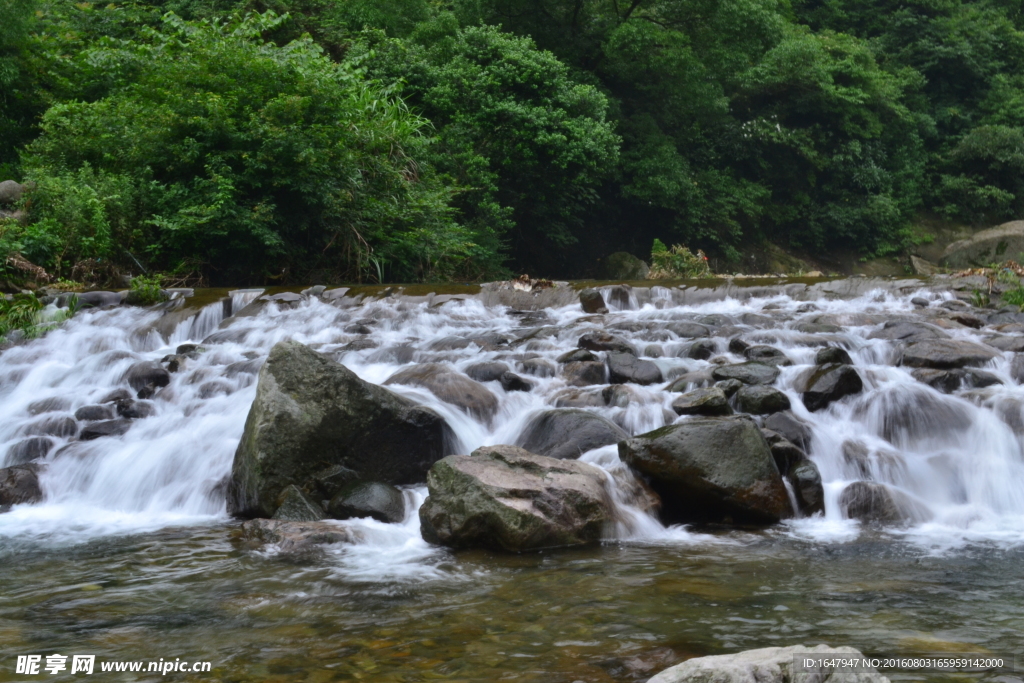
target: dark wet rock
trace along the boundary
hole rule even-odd
[[[800,321],[791,325],[792,330],[806,334],[833,334],[842,332],[843,328],[838,325],[820,322]]]
[[[948,339],[949,335],[938,327],[927,323],[902,321],[890,321],[883,324],[882,328],[868,335],[868,339],[880,339],[909,342],[929,340]]]
[[[192,343],[185,343],[177,346],[175,350],[175,354],[192,359],[198,358],[199,354],[203,350],[198,344]]]
[[[271,544],[277,546],[284,554],[302,554],[316,550],[319,546],[346,543],[359,543],[361,539],[357,532],[334,521],[322,521],[302,522],[268,519],[251,519],[241,525],[240,540],[255,545]]]
[[[808,516],[824,512],[824,494],[823,485],[820,473],[815,463],[809,460],[801,460],[785,475],[791,485],[801,513]]]
[[[349,485],[359,480],[359,473],[342,465],[332,465],[312,475],[309,487],[310,494],[315,495],[317,500],[328,501]]]
[[[502,387],[506,392],[517,391],[530,392],[533,388],[533,383],[511,372],[505,372],[499,377],[499,381]]]
[[[520,362],[522,371],[527,374],[537,377],[543,378],[554,377],[557,371],[556,365],[542,358],[529,358]]]
[[[690,372],[683,370],[683,374],[676,377],[667,387],[665,391],[674,392],[686,392],[696,388],[707,386],[712,382],[711,372],[707,370],[690,371]]]
[[[991,373],[975,369],[964,369],[960,368],[949,370],[942,370],[927,368],[917,368],[910,373],[915,379],[945,393],[953,393],[961,388],[981,388],[1003,383],[1000,379]]]
[[[557,394],[554,401],[555,408],[574,408],[601,407],[605,406],[605,402],[602,391],[596,390],[568,389]]]
[[[954,312],[950,317],[950,319],[960,324],[973,329],[979,329],[985,325],[985,321],[974,315],[964,312]]]
[[[42,500],[43,496],[39,481],[39,474],[42,470],[41,466],[35,463],[30,463],[0,469],[0,512],[8,511],[12,505],[37,503]]]
[[[849,647],[833,648],[823,644],[813,647],[798,645],[787,647],[771,647],[730,654],[692,658],[661,672],[646,683],[889,683],[889,679],[881,675],[872,666],[854,673],[827,665],[825,660],[840,659],[859,661],[865,657],[861,652]],[[797,669],[798,660],[810,660],[815,664]]]
[[[84,427],[79,435],[80,441],[88,441],[103,437],[122,435],[128,431],[132,424],[132,420],[125,418],[115,419],[92,423]]]
[[[738,355],[743,355],[747,349],[751,346],[748,342],[738,337],[730,338],[728,345],[728,351]]]
[[[361,323],[353,323],[345,327],[343,331],[347,334],[367,335],[372,333],[372,329],[366,325]],[[466,342],[462,348],[469,345],[468,340],[460,340]]]
[[[895,451],[887,449],[871,450],[863,442],[848,440],[843,443],[841,449],[846,470],[850,477],[865,480],[873,480],[902,481],[908,474],[907,465],[902,455]]]
[[[792,412],[786,411],[767,416],[764,421],[764,427],[778,433],[804,451],[809,453],[812,437],[812,432],[809,425],[795,416]]]
[[[93,291],[91,292],[78,293],[71,295],[77,299],[77,305],[80,309],[97,308],[104,308],[118,306],[122,305],[122,295],[116,292],[104,291]]]
[[[161,364],[165,364],[168,372],[175,373],[185,368],[187,362],[187,358],[186,356],[174,354],[175,355],[167,355],[162,358],[160,362]]]
[[[121,388],[109,393],[97,402],[101,404],[113,403],[122,400],[130,400],[134,398],[131,392],[125,389]]]
[[[582,310],[587,313],[596,313],[601,314],[608,313],[608,309],[601,293],[595,289],[585,289],[581,291],[579,296]]]
[[[771,384],[778,378],[780,371],[777,366],[756,362],[749,361],[744,363],[723,365],[712,370],[711,377],[716,381],[735,379],[746,384]]]
[[[774,460],[778,469],[783,476],[787,475],[796,464],[806,459],[806,455],[803,450],[779,433],[767,428],[762,428],[761,432],[769,445]]]
[[[478,382],[498,381],[503,374],[510,371],[509,365],[502,362],[492,361],[478,363],[468,366],[465,370],[465,374],[472,379]]]
[[[673,401],[672,408],[677,415],[699,415],[712,416],[731,415],[733,411],[729,404],[726,393],[719,387],[697,389],[683,394]]]
[[[460,408],[481,421],[490,422],[498,410],[498,402],[496,396],[484,386],[459,373],[449,366],[436,363],[426,363],[398,371],[385,381],[384,385],[400,384],[423,387],[435,395],[438,399]]]
[[[648,344],[643,351],[643,356],[650,358],[662,358],[665,354],[663,347],[658,344]]]
[[[377,348],[380,344],[378,342],[372,339],[356,339],[345,344],[341,349],[342,353],[363,351]]]
[[[229,395],[234,392],[234,387],[230,384],[221,380],[212,380],[202,383],[198,388],[198,396],[202,399],[209,399],[219,395]]]
[[[392,485],[379,482],[357,482],[348,486],[333,497],[328,506],[328,512],[331,517],[338,520],[369,517],[385,523],[401,523],[405,516],[405,504],[402,492]]]
[[[28,413],[33,416],[47,413],[67,411],[71,405],[71,401],[65,398],[57,397],[52,397],[30,403],[27,409]]]
[[[945,369],[983,365],[999,355],[996,351],[976,343],[962,340],[926,340],[907,344],[902,353],[901,364],[907,367]]]
[[[289,485],[282,491],[277,500],[278,505],[272,518],[278,520],[298,522],[304,522],[319,521],[327,516],[321,505],[316,502],[308,495],[295,485]]]
[[[38,459],[46,457],[55,444],[54,440],[48,437],[41,436],[24,439],[15,443],[9,447],[6,453],[4,462],[9,466],[22,465]]]
[[[631,404],[641,402],[640,398],[637,394],[634,389],[626,385],[611,385],[603,389],[601,393],[605,405],[609,407],[626,408]]]
[[[276,508],[276,497],[291,483],[309,491],[322,471],[336,464],[353,471],[360,479],[401,485],[422,482],[430,466],[442,457],[455,441],[454,433],[438,414],[384,388],[365,382],[343,366],[295,341],[276,344],[261,371],[256,393],[234,461],[228,496],[228,512],[237,516],[270,516]]]
[[[609,382],[614,383],[633,383],[643,385],[655,384],[663,381],[662,373],[656,364],[650,361],[640,360],[634,354],[610,352],[607,357],[607,361],[609,373]]]
[[[840,347],[829,346],[821,349],[815,354],[815,364],[820,365],[841,364],[852,365],[853,362],[848,352]]]
[[[422,535],[428,542],[454,547],[479,547],[516,552],[544,548],[597,543],[614,529],[614,509],[606,484],[606,474],[598,468],[582,462],[543,457],[512,446],[494,446],[477,449],[472,455],[448,456],[433,466],[428,477],[428,497],[420,509]]]
[[[153,361],[144,361],[132,365],[126,373],[123,378],[137,393],[139,398],[146,398],[152,395],[156,388],[167,386],[171,382],[170,373],[160,363]]]
[[[739,389],[736,395],[738,409],[742,412],[758,415],[764,415],[789,410],[791,406],[789,398],[782,392],[769,386],[763,385],[747,385]]]
[[[72,417],[66,416],[48,415],[32,422],[23,428],[23,434],[31,436],[40,436],[73,437],[78,431],[78,425]]]
[[[860,376],[853,366],[841,364],[819,365],[803,374],[795,383],[797,390],[802,393],[802,399],[807,409],[813,412],[826,408],[831,403],[842,399],[847,396],[859,393],[863,390],[863,382]]]
[[[123,418],[134,419],[146,418],[156,414],[156,409],[154,404],[149,401],[137,401],[130,399],[118,401],[115,405],[118,415]]]
[[[716,353],[717,348],[713,340],[706,339],[703,339],[692,342],[686,349],[685,354],[686,357],[697,360],[706,360]]]
[[[1020,335],[1011,336],[1003,335],[993,336],[984,341],[987,345],[1002,351],[1008,351],[1016,353],[1024,351],[1024,336]]]
[[[578,342],[578,348],[585,349],[591,351],[607,351],[623,353],[629,353],[636,356],[636,349],[630,344],[620,338],[605,332],[591,332],[581,336]]]
[[[921,297],[915,297],[910,300],[910,303],[916,307],[921,308],[925,308],[929,307],[931,303],[928,299]]]
[[[561,375],[568,384],[575,386],[585,386],[597,384],[604,384],[606,375],[605,364],[599,361],[578,361],[566,363],[561,370]]]
[[[711,336],[711,331],[707,326],[692,322],[675,322],[664,324],[664,328],[681,338],[694,338],[707,337]]]
[[[609,302],[614,304],[620,310],[633,310],[635,307],[631,299],[632,288],[627,285],[617,285],[609,288]]]
[[[905,525],[929,520],[933,516],[926,507],[903,492],[880,483],[860,481],[851,484],[845,488],[840,496],[839,505],[848,518],[859,520],[866,523],[876,523],[884,525]]]
[[[788,495],[767,443],[753,420],[740,416],[727,417],[696,417],[633,438],[619,444],[620,459],[646,476],[662,500],[664,516],[670,522],[729,521],[740,523],[773,523],[792,514]]]
[[[1024,382],[1024,354],[1015,354],[1011,362],[1010,371],[1011,378],[1018,383]]]
[[[257,375],[264,362],[264,358],[258,358],[232,363],[226,366],[224,370],[224,375],[229,378],[234,378],[240,375]]]
[[[726,396],[730,398],[735,395],[737,391],[745,385],[740,381],[736,379],[729,379],[717,382],[713,386],[718,388],[724,392]]]
[[[585,349],[575,349],[561,355],[557,358],[557,362],[563,364],[574,362],[591,362],[600,360],[594,353]]]
[[[558,459],[573,459],[592,449],[616,443],[629,437],[628,433],[607,419],[595,413],[578,409],[556,409],[544,411],[533,417],[516,440],[516,445],[532,453]]]
[[[792,365],[792,361],[779,349],[768,345],[755,345],[747,348],[744,352],[744,356],[750,361],[754,361],[777,366],[787,366]]]

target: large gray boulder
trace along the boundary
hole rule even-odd
[[[259,373],[257,390],[234,461],[228,495],[228,511],[238,517],[270,517],[276,512],[278,495],[290,484],[311,493],[318,489],[317,476],[334,465],[343,468],[349,480],[379,481],[394,484],[409,484],[423,482],[430,467],[454,447],[455,435],[440,415],[388,390],[362,380],[344,366],[299,343],[287,340],[274,346]]]
[[[934,339],[914,342],[907,344],[903,351],[901,365],[918,368],[950,369],[970,366],[974,367],[983,365],[999,355],[997,350],[969,341],[946,339]]]
[[[13,505],[29,503],[36,503],[42,500],[43,496],[39,481],[39,477],[42,467],[34,462],[0,469],[0,512],[5,512]]]
[[[967,239],[952,243],[945,250],[940,260],[940,265],[951,268],[986,267],[990,264],[1016,258],[1024,251],[1024,222],[1019,220],[1006,223],[990,229],[979,231]]]
[[[27,187],[13,180],[5,180],[0,183],[0,205],[4,205],[17,203],[21,198],[26,188]]]
[[[452,547],[482,547],[516,552],[550,547],[579,545],[598,542],[614,529],[614,511],[604,471],[585,463],[543,457],[513,446],[493,446],[478,449],[471,455],[448,456],[433,466],[428,477],[429,495],[420,509],[421,528],[425,541]]]
[[[663,381],[663,376],[658,366],[653,362],[639,359],[632,353],[609,352],[607,358],[609,377],[609,381],[614,384],[631,383],[642,385],[656,384]]]
[[[840,496],[839,505],[848,518],[855,519],[868,523],[876,523],[884,525],[905,525],[928,521],[932,516],[931,512],[922,504],[903,492],[877,482],[859,481],[851,484],[845,488]]]
[[[742,412],[758,415],[765,415],[789,410],[791,406],[789,398],[782,392],[772,387],[764,385],[744,385],[736,392],[737,408]]]
[[[421,387],[427,389],[442,401],[457,406],[482,422],[491,422],[498,409],[498,398],[483,385],[460,373],[448,365],[436,363],[426,363],[403,369],[394,374],[385,381],[384,385],[402,384]]]
[[[624,462],[648,477],[653,488],[661,497],[666,520],[675,522],[716,521],[762,524],[776,522],[793,514],[786,489],[767,442],[752,419],[741,416],[726,417],[696,417],[633,438],[619,444],[619,455]]]
[[[532,453],[558,459],[574,459],[592,449],[613,444],[629,438],[629,434],[616,424],[601,416],[583,409],[555,409],[542,412],[531,419],[516,440],[516,445]]]
[[[840,400],[849,395],[860,393],[863,389],[863,382],[859,374],[852,365],[834,364],[816,366],[797,379],[795,385],[798,391],[802,391],[802,398],[807,409],[813,412],[823,409],[833,402]]]
[[[820,665],[828,660],[841,659],[851,660],[863,658],[862,653],[850,647],[833,648],[822,644],[814,647],[798,646],[765,648],[724,655],[707,656],[690,659],[657,674],[647,683],[889,683],[889,679],[881,675],[874,669],[853,671]],[[811,660],[807,666],[803,660]]]
[[[588,288],[581,291],[579,296],[582,310],[587,313],[597,313],[601,314],[608,313],[608,309],[606,304],[600,291]]]

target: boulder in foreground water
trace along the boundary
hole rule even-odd
[[[556,409],[544,411],[530,420],[516,441],[516,445],[531,453],[558,459],[574,459],[592,449],[617,443],[622,440],[629,438],[629,434],[613,422],[595,413],[581,409]]]
[[[844,488],[839,501],[840,507],[850,519],[857,519],[863,522],[887,525],[904,525],[927,521],[932,517],[931,513],[925,506],[901,491],[877,482],[857,481]]]
[[[609,381],[614,384],[631,383],[646,385],[663,382],[663,376],[658,366],[654,362],[638,359],[633,353],[609,352],[607,359],[609,374]]]
[[[456,442],[452,430],[438,414],[376,385],[361,380],[347,368],[295,341],[277,343],[260,371],[257,390],[233,464],[228,496],[228,512],[239,517],[271,517],[277,509],[277,498],[289,484],[311,493],[319,488],[316,477],[332,466],[340,466],[354,479],[407,485],[424,481],[428,470]]]
[[[812,683],[889,683],[889,679],[872,668],[855,672],[814,665],[797,667],[798,660],[858,659],[863,657],[862,653],[850,647],[833,648],[823,644],[811,648],[800,645],[788,647],[772,647],[745,651],[733,654],[709,656],[690,659],[666,670],[649,679],[648,683]]]
[[[716,416],[731,415],[733,411],[729,404],[725,391],[719,387],[710,387],[708,388],[701,388],[682,394],[672,402],[672,408],[677,415],[697,415]]]
[[[253,545],[275,544],[281,552],[291,554],[315,551],[319,546],[344,543],[357,543],[362,540],[358,532],[335,521],[296,521],[265,519],[253,519],[242,523],[240,535],[241,540]]]
[[[767,442],[752,419],[742,416],[726,417],[697,417],[650,432],[619,443],[619,455],[624,462],[648,477],[652,487],[661,497],[667,522],[730,521],[740,523],[768,524],[793,515],[786,489]]]
[[[32,463],[0,469],[0,512],[6,511],[13,505],[28,503],[36,503],[42,500],[43,495],[39,482],[40,465]]]
[[[397,523],[403,521],[405,514],[405,505],[403,493],[394,486],[378,482],[357,482],[346,487],[330,500],[328,511],[330,517],[341,520],[345,519],[370,517],[384,523]]]
[[[419,511],[423,536],[428,542],[459,548],[479,547],[517,552],[534,549],[595,543],[607,535],[613,527],[613,509],[605,473],[595,466],[577,461],[555,459],[537,455],[513,446],[493,446],[478,449],[471,455],[448,456],[433,466],[428,477],[429,495]]]

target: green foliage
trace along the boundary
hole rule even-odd
[[[55,104],[42,119],[43,134],[27,149],[26,174],[40,181],[74,177],[92,167],[100,180],[126,184],[120,200],[128,198],[127,177],[132,179],[137,210],[121,232],[146,244],[146,257],[157,266],[169,268],[186,258],[218,263],[219,279],[236,282],[259,276],[321,272],[341,280],[374,277],[373,262],[385,264],[388,276],[401,280],[451,276],[477,249],[466,230],[454,223],[448,205],[453,190],[441,184],[428,164],[420,163],[431,141],[420,133],[426,123],[389,92],[365,79],[355,64],[331,62],[308,37],[280,47],[259,38],[284,20],[270,13],[238,21],[188,23],[168,14],[161,31],[145,31],[146,42],[123,41],[94,49],[93,60],[128,60],[136,66],[132,76],[99,101]],[[61,226],[87,224],[96,249],[102,251],[115,229],[101,230],[110,217],[99,209],[106,199],[89,197]],[[62,215],[53,195],[37,199],[43,216]]]
[[[686,247],[678,244],[668,248],[658,239],[654,239],[651,254],[651,269],[649,277],[653,279],[686,278],[705,278],[713,276],[706,255],[699,249],[695,254]]]
[[[1006,304],[1015,306],[1024,311],[1024,286],[1019,286],[1006,292],[1002,296],[1003,302]]]
[[[586,211],[596,198],[596,189],[617,161],[618,139],[606,118],[607,100],[595,87],[574,81],[567,67],[552,54],[537,49],[531,39],[514,37],[489,26],[459,28],[453,16],[444,13],[435,20],[419,26],[410,41],[387,39],[380,33],[365,33],[352,58],[365,61],[370,74],[387,82],[403,82],[402,96],[432,121],[438,138],[427,154],[430,163],[462,189],[455,202],[466,225],[471,226],[481,244],[498,245],[508,233],[520,263],[539,263],[554,252],[578,241]]]
[[[161,289],[162,279],[161,275],[154,275],[150,276],[138,276],[131,279],[128,298],[130,304],[143,306],[152,305],[164,301],[167,297]]]
[[[33,328],[38,321],[40,312],[43,306],[40,300],[33,294],[16,294],[9,300],[5,298],[0,298],[0,342],[5,341],[12,332],[18,331],[27,336],[31,336]]]

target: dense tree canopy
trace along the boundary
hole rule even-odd
[[[1001,0],[512,0],[135,0],[103,5],[54,0],[11,0],[0,7],[0,174],[36,183],[26,200],[28,223],[3,232],[2,245],[63,274],[84,259],[141,259],[161,270],[199,270],[215,281],[477,279],[516,269],[551,276],[591,276],[600,257],[623,248],[645,256],[654,238],[689,244],[727,262],[768,241],[818,254],[844,248],[868,255],[896,252],[912,242],[917,218],[935,214],[977,225],[1024,216],[1024,15],[1019,4]]]

